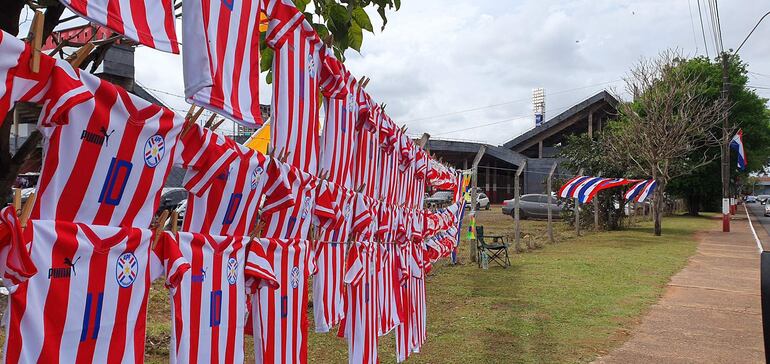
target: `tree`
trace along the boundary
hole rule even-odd
[[[343,61],[345,51],[349,49],[360,51],[363,40],[363,30],[374,32],[373,26],[366,11],[367,8],[375,9],[382,19],[384,29],[387,22],[387,10],[400,10],[401,0],[312,0],[312,13],[308,10],[311,0],[293,0],[298,9],[302,11],[321,37],[326,40],[329,34],[333,34],[333,48],[337,57]],[[10,154],[10,132],[13,121],[13,112],[9,112],[0,129],[0,192],[0,203],[4,201],[18,174],[19,168],[33,153],[42,138],[39,132],[33,132],[15,154]],[[5,0],[0,11],[0,29],[14,36],[18,36],[20,19],[24,6],[29,3],[37,8],[45,9],[43,39],[47,38],[61,21],[61,16],[65,8],[58,0]],[[86,69],[89,64],[94,71],[112,43],[106,43],[98,46],[81,65],[80,69]],[[272,63],[273,52],[265,46],[263,38],[261,66],[263,72],[269,70]],[[181,0],[176,0],[175,9],[181,9]]]
[[[564,147],[559,151],[559,157],[564,159],[563,166],[572,171],[577,171],[582,168],[585,175],[615,177],[632,177],[627,175],[631,166],[629,160],[616,157],[609,148],[602,135],[598,134],[594,139],[585,134],[573,135],[568,137]],[[599,207],[599,221],[602,228],[609,230],[617,230],[623,226],[624,209],[623,188],[614,188],[599,193],[596,197]],[[581,225],[587,227],[593,224],[593,204],[586,204],[580,217]],[[562,210],[566,221],[574,222],[574,204],[568,200]],[[613,128],[612,123],[607,128]]]
[[[667,51],[655,59],[642,59],[631,71],[625,81],[627,91],[635,96],[634,101],[619,104],[620,120],[607,134],[608,146],[614,155],[628,159],[636,173],[652,177],[658,183],[653,200],[654,233],[659,236],[662,232],[661,222],[664,205],[664,193],[671,179],[689,174],[714,160],[718,155],[709,152],[709,147],[718,146],[721,135],[713,131],[719,130],[727,103],[722,99],[712,100],[704,92],[701,85],[706,76],[703,72],[685,72],[681,66],[684,60],[672,51]]]
[[[729,58],[728,70],[730,107],[728,111],[728,122],[735,127],[743,129],[748,165],[745,171],[737,171],[736,164],[735,151],[731,151],[731,175],[735,181],[746,180],[751,172],[761,171],[770,157],[770,113],[765,107],[767,100],[760,97],[752,90],[747,88],[748,74],[747,66],[736,54]],[[686,200],[689,214],[696,215],[703,209],[715,211],[721,209],[721,183],[720,160],[715,160],[690,174],[673,179],[669,186],[669,192]],[[715,102],[721,97],[722,79],[722,65],[703,56],[683,61],[679,66],[683,72],[705,75],[700,86],[705,97]],[[719,146],[714,146],[707,153],[720,154]],[[721,133],[721,127],[715,129],[713,133]],[[700,149],[694,153],[703,153]]]

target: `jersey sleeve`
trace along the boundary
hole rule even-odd
[[[37,269],[29,254],[22,231],[20,223],[16,214],[15,210],[12,206],[8,206],[0,210],[0,269],[5,286],[9,289],[18,285],[25,281],[37,273]]]
[[[364,265],[362,261],[361,247],[361,243],[355,243],[351,248],[348,253],[346,264],[346,272],[344,278],[344,282],[348,284],[355,285],[364,277],[365,269]]]
[[[364,237],[370,233],[370,227],[372,220],[374,217],[363,194],[359,193],[356,193],[354,205],[352,224],[352,232],[356,235]]]
[[[314,215],[318,218],[321,226],[329,225],[337,219],[339,212],[339,208],[336,204],[336,199],[334,193],[333,186],[327,181],[321,181],[318,187],[318,192],[316,198],[316,203],[314,211]]]
[[[274,289],[279,288],[279,283],[274,273],[272,266],[267,258],[264,248],[260,240],[252,240],[248,245],[246,262],[244,268],[246,287],[249,294],[254,294],[260,287],[270,287]],[[269,240],[262,239],[267,242]]]
[[[43,126],[48,126],[64,122],[61,115],[71,107],[93,97],[80,80],[77,72],[66,62],[41,54],[39,73],[32,72],[30,61],[32,57],[31,47],[26,43],[5,32],[0,31],[0,125],[16,102],[30,102],[42,105],[40,121]]]
[[[322,66],[320,72],[320,88],[323,95],[330,98],[339,99],[344,99],[347,95],[347,79],[346,74],[347,72],[342,62],[336,59],[330,49],[326,47],[324,47],[321,52],[321,62]]]
[[[268,45],[272,48],[276,49],[281,47],[285,41],[299,25],[300,27],[305,19],[303,13],[297,9],[290,0],[261,0],[265,2],[263,8],[268,18],[268,29],[265,38]]]
[[[231,145],[227,142],[226,138],[197,124],[193,124],[187,134],[179,141],[182,150],[177,162],[182,168],[187,169],[183,183],[186,189],[197,196],[201,196],[210,186],[213,181],[221,174],[226,172],[237,156]]]
[[[184,257],[179,249],[176,237],[170,232],[163,232],[157,243],[152,249],[151,279],[154,280],[165,275],[165,286],[168,288],[176,288],[181,281],[184,275],[191,267]]]
[[[290,207],[293,203],[295,197],[292,192],[286,170],[280,167],[275,160],[270,159],[267,163],[266,174],[266,180],[263,195],[265,195],[265,201],[261,211],[267,214]]]

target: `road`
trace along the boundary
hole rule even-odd
[[[764,217],[764,211],[765,205],[758,203],[749,203],[751,204],[746,204],[752,216],[756,218],[761,224],[765,231],[770,235],[770,217]],[[744,208],[739,205],[738,209],[742,210]],[[759,230],[759,228],[755,223],[755,228]]]

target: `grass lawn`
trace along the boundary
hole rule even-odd
[[[468,261],[469,251],[465,240],[460,253],[461,265],[450,266],[440,261],[427,279],[428,303],[428,339],[421,353],[413,355],[408,363],[491,363],[586,362],[622,343],[645,310],[657,300],[670,277],[684,266],[696,248],[695,231],[716,228],[718,221],[707,218],[671,217],[664,219],[664,237],[653,237],[650,222],[619,232],[588,233],[580,238],[563,223],[557,222],[556,237],[560,242],[553,245],[545,244],[545,221],[525,221],[522,225],[524,239],[545,246],[527,253],[512,255],[512,268],[505,269],[490,265],[490,269],[484,271]],[[148,317],[147,361],[151,363],[168,362],[170,319],[167,291],[157,284],[151,293]],[[309,356],[311,363],[342,363],[347,361],[347,344],[334,334],[312,334],[312,308],[310,321]],[[480,213],[477,224],[485,226],[487,234],[513,234],[513,221],[495,209]],[[383,363],[395,362],[394,333],[380,339],[380,357]],[[246,344],[247,362],[253,362],[252,345],[249,337]]]

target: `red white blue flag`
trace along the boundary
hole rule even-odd
[[[644,202],[654,191],[657,185],[657,181],[651,179],[642,181],[635,184],[626,192],[624,196],[627,202]]]
[[[591,202],[598,192],[603,190],[628,184],[634,181],[622,178],[617,179],[585,176],[577,176],[567,182],[558,192],[558,196],[562,198],[576,198],[581,203],[586,203]]]
[[[740,170],[746,170],[746,156],[743,143],[742,136],[743,136],[742,129],[739,129],[731,141],[730,144],[731,149],[735,149],[737,151],[738,155],[737,161],[737,165]]]

